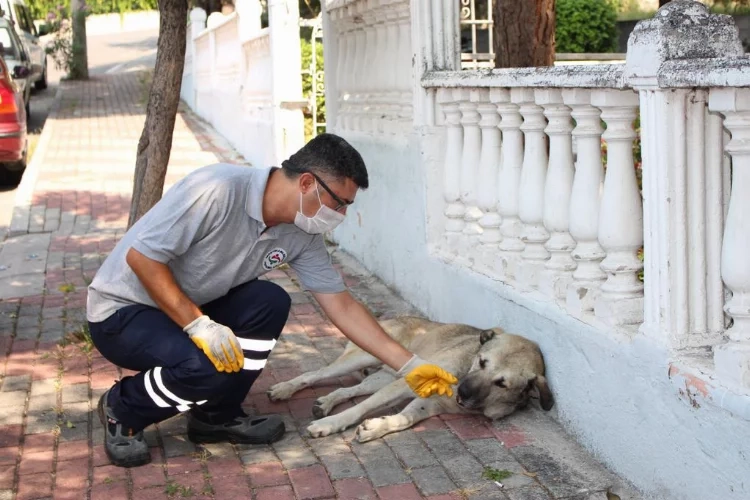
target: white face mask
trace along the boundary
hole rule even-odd
[[[333,229],[337,226],[344,220],[345,216],[321,203],[318,187],[316,181],[316,191],[320,205],[320,207],[316,214],[312,217],[305,216],[302,212],[302,193],[300,193],[300,208],[295,217],[295,225],[304,231],[310,234],[319,234],[324,233]]]

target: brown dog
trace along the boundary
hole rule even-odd
[[[343,376],[362,369],[368,375],[356,386],[338,389],[316,401],[313,413],[318,420],[312,422],[307,430],[314,437],[326,436],[358,424],[370,413],[410,398],[415,398],[399,414],[363,421],[357,430],[357,440],[364,442],[406,429],[429,417],[445,413],[482,413],[490,419],[502,418],[527,405],[535,389],[542,408],[547,412],[555,404],[545,377],[545,367],[542,355],[537,345],[521,336],[509,334],[498,328],[483,330],[462,324],[444,324],[416,317],[401,317],[380,322],[386,332],[409,350],[424,359],[437,364],[456,376],[459,380],[452,397],[434,395],[427,399],[417,398],[402,378],[398,378],[392,369],[350,342],[340,357],[328,366],[315,371],[305,373],[291,380],[274,385],[268,392],[269,399],[277,401],[290,398],[295,392],[329,378]],[[351,398],[371,394],[368,399],[336,415],[327,416],[335,406]]]

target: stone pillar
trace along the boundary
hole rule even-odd
[[[721,341],[725,325],[722,311],[724,292],[719,271],[721,260],[721,238],[716,237],[723,226],[723,191],[721,151],[721,123],[707,112],[707,91],[699,89],[670,89],[659,86],[659,76],[664,64],[676,60],[694,60],[699,72],[702,59],[744,55],[738,31],[730,16],[711,14],[704,4],[691,0],[674,0],[660,9],[653,19],[640,21],[629,38],[625,75],[626,82],[639,92],[643,164],[644,232],[644,322],[641,328],[646,335],[673,349],[710,347]]]
[[[304,118],[301,110],[307,105],[302,96],[301,69],[301,52],[299,30],[299,6],[297,0],[268,0],[268,13],[270,37],[270,49],[272,64],[274,135],[275,164],[278,164],[304,145]]]
[[[261,21],[262,7],[259,0],[235,0],[235,11],[238,16],[238,33],[240,42],[244,42],[258,33],[261,29]]]

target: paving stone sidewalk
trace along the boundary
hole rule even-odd
[[[48,146],[42,150],[30,207],[15,219],[15,234],[5,245],[36,237],[27,255],[15,252],[17,274],[2,285],[12,287],[22,282],[17,296],[0,301],[0,499],[125,499],[198,498],[275,500],[292,499],[524,499],[607,499],[608,488],[625,498],[638,498],[628,486],[585,452],[550,416],[532,408],[495,423],[479,418],[434,417],[407,431],[364,444],[353,441],[354,429],[324,439],[310,439],[304,434],[315,398],[355,381],[350,377],[299,392],[289,402],[271,403],[264,393],[269,386],[332,361],[343,349],[344,339],[300,286],[289,268],[272,271],[266,277],[284,287],[294,299],[289,323],[266,368],[246,400],[247,412],[284,414],[288,431],[282,440],[270,446],[219,445],[196,446],[187,440],[184,417],[179,416],[146,430],[154,461],[134,470],[111,466],[102,449],[103,428],[92,412],[101,393],[127,373],[104,360],[88,342],[84,319],[87,284],[126,226],[136,145],[144,120],[146,79],[136,73],[102,76],[85,83],[63,82],[59,101],[47,122]],[[216,160],[243,161],[212,130],[184,109],[178,119],[167,185],[193,169]],[[348,256],[334,249],[334,257],[352,291],[380,317],[418,313]],[[487,467],[508,473],[502,488],[482,475]]]

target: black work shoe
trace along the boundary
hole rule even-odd
[[[285,425],[281,417],[277,415],[251,416],[240,416],[229,422],[221,424],[210,424],[198,419],[191,411],[187,415],[187,436],[194,443],[213,443],[227,441],[234,444],[268,444],[279,440],[285,432]]]
[[[136,433],[131,429],[124,429],[122,424],[117,420],[107,403],[108,389],[100,398],[97,406],[99,418],[105,429],[105,451],[112,464],[121,467],[135,467],[147,464],[151,461],[151,456],[142,430]]]

